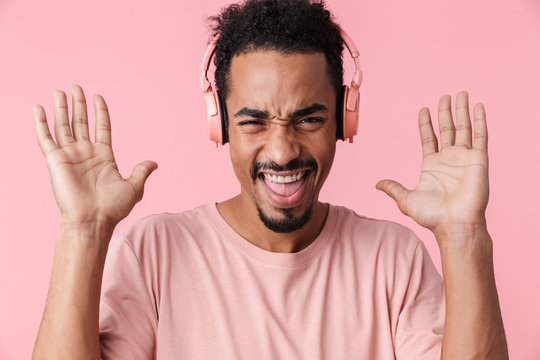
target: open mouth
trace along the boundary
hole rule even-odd
[[[270,199],[276,206],[280,207],[291,208],[297,206],[302,200],[311,171],[311,170],[306,169],[291,171],[275,173],[270,171],[268,172],[264,171],[259,174],[259,177]]]

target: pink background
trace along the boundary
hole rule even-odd
[[[198,86],[199,66],[208,38],[205,19],[228,2],[221,0],[191,1],[78,1],[68,0],[27,1],[1,0],[0,5],[0,118],[3,136],[0,145],[0,226],[3,234],[0,243],[0,360],[29,358],[41,318],[51,270],[55,237],[60,220],[49,182],[47,169],[35,139],[31,105],[41,103],[52,121],[53,90],[68,91],[71,84],[80,83],[88,96],[100,92],[109,103],[112,120],[114,150],[121,171],[126,177],[137,162],[147,159],[158,161],[160,168],[149,178],[144,199],[116,229],[121,229],[144,215],[161,212],[176,212],[233,196],[240,190],[231,168],[227,146],[216,150],[208,139],[202,98]],[[490,168],[491,194],[487,222],[493,239],[496,279],[512,359],[540,359],[540,264],[540,235],[537,205],[540,195],[540,147],[537,140],[540,130],[540,3],[530,0],[434,1],[430,0],[394,1],[327,1],[360,50],[364,76],[362,88],[360,133],[353,145],[339,143],[334,166],[320,199],[349,207],[369,217],[393,219],[414,229],[426,244],[439,271],[440,259],[434,236],[401,214],[391,199],[373,187],[378,180],[388,177],[401,181],[405,186],[415,187],[422,158],[416,124],[418,109],[427,105],[435,115],[439,96],[449,92],[453,101],[458,90],[469,90],[471,102],[485,103],[490,135]],[[345,60],[349,80],[351,60]]]

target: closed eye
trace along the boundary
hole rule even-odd
[[[308,117],[300,120],[299,123],[311,123],[322,122],[323,120],[322,118],[316,117]]]
[[[298,130],[305,131],[315,131],[320,129],[324,126],[325,122],[325,118],[323,117],[316,117],[310,116],[312,117],[308,117],[302,118],[296,121],[295,126]]]
[[[248,125],[264,125],[264,123],[260,120],[245,120],[247,121],[242,121],[237,124],[241,126]]]

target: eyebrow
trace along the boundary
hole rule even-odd
[[[303,108],[298,109],[287,115],[291,118],[295,118],[304,116],[312,114],[321,111],[326,111],[328,110],[326,106],[318,103],[313,104]],[[240,110],[233,116],[238,117],[245,117],[263,119],[267,119],[269,116],[269,112],[245,107]]]
[[[248,107],[245,107],[240,110],[233,116],[238,117],[248,117],[252,118],[265,119],[269,117],[269,113],[266,111],[259,110],[247,108]]]
[[[321,111],[326,111],[328,110],[326,106],[318,103],[315,103],[311,105],[303,108],[298,109],[291,113],[289,115],[290,118],[295,118],[304,116],[312,114]]]

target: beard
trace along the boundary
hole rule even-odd
[[[256,204],[258,213],[260,219],[267,228],[274,232],[279,233],[289,233],[297,230],[303,227],[310,219],[312,215],[312,206],[313,204],[311,200],[310,203],[306,210],[299,216],[294,216],[291,209],[280,209],[284,217],[280,219],[274,219],[267,216],[258,204]]]
[[[311,218],[313,205],[314,196],[313,194],[306,209],[299,215],[294,215],[292,208],[280,209],[279,210],[283,215],[283,217],[278,219],[269,217],[260,206],[257,200],[255,201],[257,210],[260,219],[267,228],[276,233],[289,233],[297,230],[303,227]],[[261,162],[255,163],[251,171],[251,176],[254,183],[255,183],[260,170],[267,169],[277,171],[285,171],[294,170],[302,168],[310,168],[309,176],[313,176],[315,177],[318,171],[318,165],[314,159],[301,160],[297,159],[294,159],[285,166],[281,166],[273,162]]]

